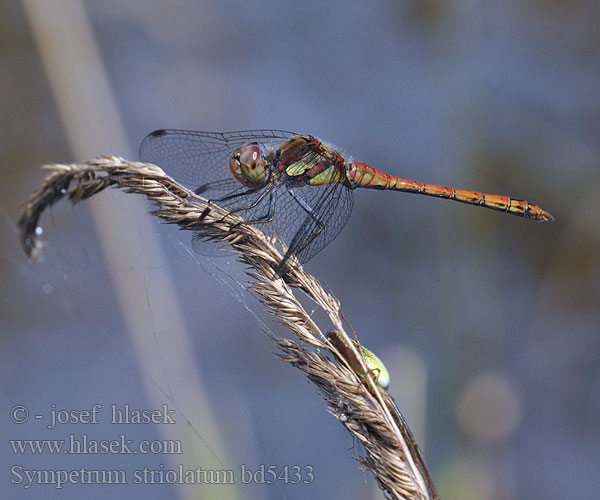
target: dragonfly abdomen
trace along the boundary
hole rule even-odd
[[[418,182],[397,177],[381,172],[363,163],[352,163],[348,172],[348,177],[353,187],[402,191],[449,199],[472,205],[476,205],[539,221],[551,221],[555,218],[537,205],[521,199],[514,199],[508,196],[489,194]]]

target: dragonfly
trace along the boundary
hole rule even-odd
[[[231,212],[238,213],[247,224],[259,224],[262,231],[283,240],[288,246],[279,268],[294,254],[301,263],[307,262],[336,238],[349,219],[353,206],[353,191],[358,188],[398,191],[438,197],[487,208],[542,222],[554,220],[553,216],[537,205],[521,199],[407,180],[380,171],[366,164],[353,161],[337,148],[311,135],[278,130],[252,130],[223,133],[168,129],[151,132],[140,144],[140,157],[142,161],[158,165],[170,176],[197,194]],[[204,248],[201,234],[197,232],[192,247],[202,255]]]

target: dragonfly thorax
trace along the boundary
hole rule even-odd
[[[249,142],[234,151],[229,161],[229,168],[236,179],[243,184],[247,186],[257,188],[263,186],[268,181],[268,173],[267,162],[259,146],[256,142]]]

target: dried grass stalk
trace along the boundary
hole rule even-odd
[[[113,156],[107,156],[79,164],[55,164],[44,166],[51,171],[28,201],[18,222],[22,245],[28,256],[38,258],[42,247],[36,232],[41,215],[46,208],[64,197],[68,197],[73,204],[90,197],[110,186],[143,195],[157,204],[152,214],[183,229],[196,231],[206,238],[220,242],[230,247],[249,268],[247,272],[252,279],[248,285],[267,309],[301,341],[274,337],[282,359],[302,370],[319,389],[333,414],[364,447],[364,454],[359,459],[374,475],[380,487],[390,498],[410,500],[437,499],[434,487],[418,447],[389,395],[375,384],[374,376],[358,376],[324,336],[322,331],[306,312],[294,294],[293,289],[301,290],[314,300],[327,314],[333,326],[349,341],[342,324],[339,301],[322,287],[293,257],[284,272],[276,272],[286,247],[277,250],[276,242],[268,238],[254,225],[244,224],[239,216],[229,213],[178,184],[155,165],[129,161]],[[321,353],[330,351],[336,357],[337,363]],[[370,373],[365,364],[361,373]],[[364,364],[363,358],[356,352],[357,358]],[[315,351],[305,344],[319,348]]]

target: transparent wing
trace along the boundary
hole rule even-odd
[[[275,186],[269,185],[263,189],[256,191],[250,190],[236,181],[239,187],[237,191],[230,194],[228,198],[218,202],[218,205],[238,215],[248,223],[257,224],[259,229],[268,235],[274,234],[275,219],[281,215],[275,212],[275,197],[278,190]],[[223,244],[213,244],[209,242],[202,236],[202,232],[200,231],[193,237],[193,249],[200,254],[212,256],[220,254],[217,250]]]
[[[319,186],[306,185],[295,187],[284,186],[280,191],[276,206],[278,215],[277,220],[277,234],[287,243],[289,248],[284,260],[292,254],[296,255],[301,263],[305,263],[330,243],[341,231],[349,219],[353,206],[353,193],[346,185],[336,182]]]
[[[292,188],[283,183],[268,191],[262,192],[259,198],[255,193],[240,196],[220,205],[228,205],[227,210],[233,210],[247,222],[253,223],[264,233],[270,236],[276,235],[287,244],[288,248],[284,261],[292,254],[296,255],[301,263],[305,263],[330,243],[342,230],[349,218],[353,205],[353,192],[343,184],[334,183],[321,186],[304,185]],[[217,255],[214,245],[207,245],[205,240],[199,235],[194,238],[193,247],[200,254]]]
[[[265,151],[270,147],[277,148],[283,140],[298,135],[292,132],[276,130],[253,130],[223,133],[168,129],[161,129],[151,133],[141,142],[139,154],[142,161],[156,164],[177,181],[202,196],[216,202],[225,209],[232,211],[240,210],[239,214],[246,220],[251,221],[262,218],[265,208],[265,200],[261,197],[261,191],[252,191],[232,176],[228,163],[233,151],[249,141],[257,141]],[[206,243],[198,233],[193,240],[193,247],[198,253],[211,256],[219,255],[218,245]]]
[[[181,130],[167,130],[163,129],[152,132],[141,142],[139,154],[142,161],[156,164],[177,181],[194,191],[200,188],[204,197],[211,199],[219,198],[239,188],[240,183],[233,178],[228,166],[229,159],[233,151],[248,141],[257,141],[265,149],[270,146],[277,147],[283,140],[298,135],[292,132],[276,130],[254,130],[222,133]]]

